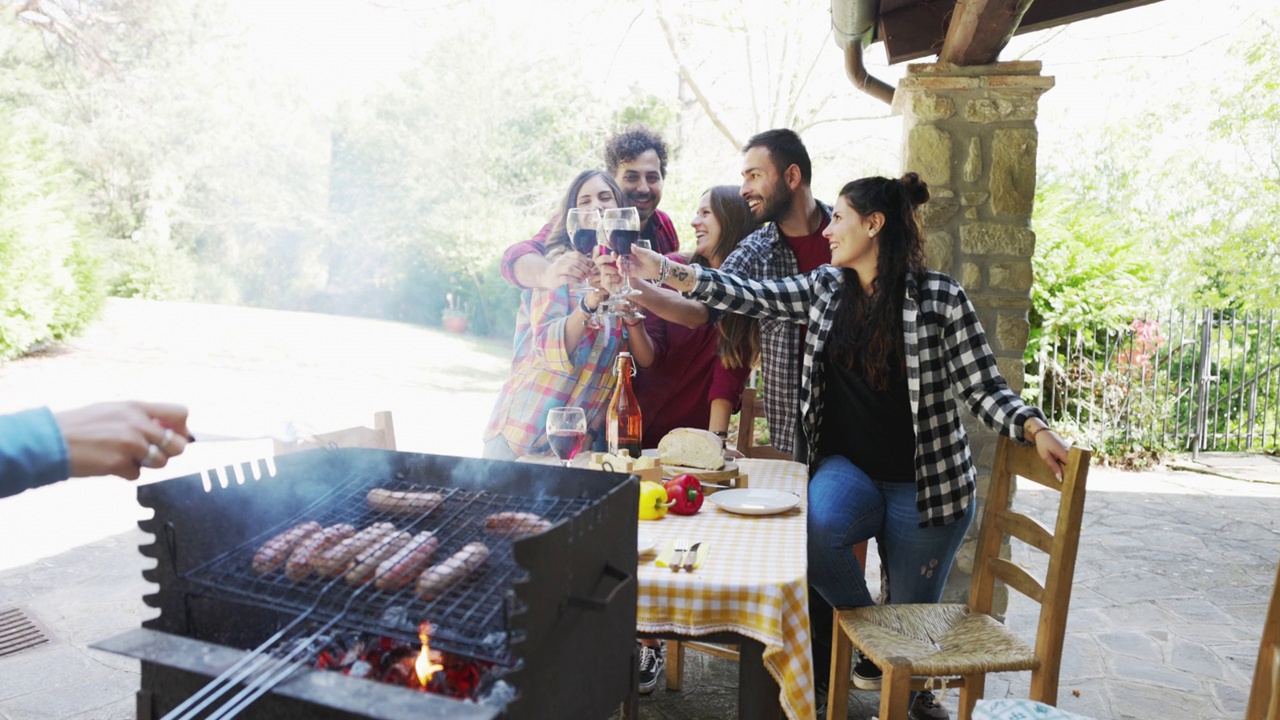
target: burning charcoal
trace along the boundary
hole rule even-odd
[[[400,627],[417,631],[417,623],[409,620],[408,607],[401,605],[392,605],[385,610],[381,616],[380,621],[385,625]]]
[[[511,685],[500,679],[485,693],[475,699],[478,704],[504,709],[517,698],[517,690]]]

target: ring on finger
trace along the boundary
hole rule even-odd
[[[160,467],[165,460],[165,455],[156,444],[149,444],[148,449],[146,454],[140,463],[141,467],[154,468]]]
[[[175,435],[174,431],[170,428],[166,428],[163,435],[162,439],[157,446],[167,452],[169,447],[169,443],[171,442]]]

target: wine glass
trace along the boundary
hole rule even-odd
[[[565,229],[573,248],[590,259],[593,251],[598,242],[597,230],[601,216],[599,210],[594,208],[585,209],[573,208],[568,211],[565,218]],[[571,289],[574,294],[585,294],[596,290],[584,280],[580,282]]]
[[[632,321],[644,319],[646,317],[640,310],[637,304],[633,301],[625,299],[621,301],[621,312],[617,313],[623,319]],[[651,249],[651,240],[644,238],[638,238],[631,243],[633,248],[637,247],[645,249]],[[653,284],[657,284],[653,281],[644,281]],[[639,290],[634,294],[639,294]]]
[[[546,429],[551,449],[567,468],[581,449],[586,439],[586,421],[583,409],[578,407],[566,406],[551,409],[546,419]]]
[[[620,256],[630,256],[633,243],[638,239],[641,227],[637,208],[627,208],[612,208],[604,210],[600,223],[600,234],[604,244]],[[619,270],[623,277],[622,286],[613,294],[624,297],[640,293],[631,285],[625,262],[619,260]]]

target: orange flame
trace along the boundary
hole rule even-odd
[[[429,643],[429,636],[433,629],[429,622],[422,622],[419,628],[419,636],[422,642],[422,648],[415,663],[415,670],[422,687],[426,687],[428,683],[435,673],[443,669],[443,665],[438,663],[440,656],[438,652],[430,650]]]

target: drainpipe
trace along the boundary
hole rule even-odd
[[[866,69],[863,59],[862,45],[859,41],[855,40],[844,46],[846,72],[853,85],[863,92],[882,101],[892,106],[895,89],[892,85],[870,75]]]

